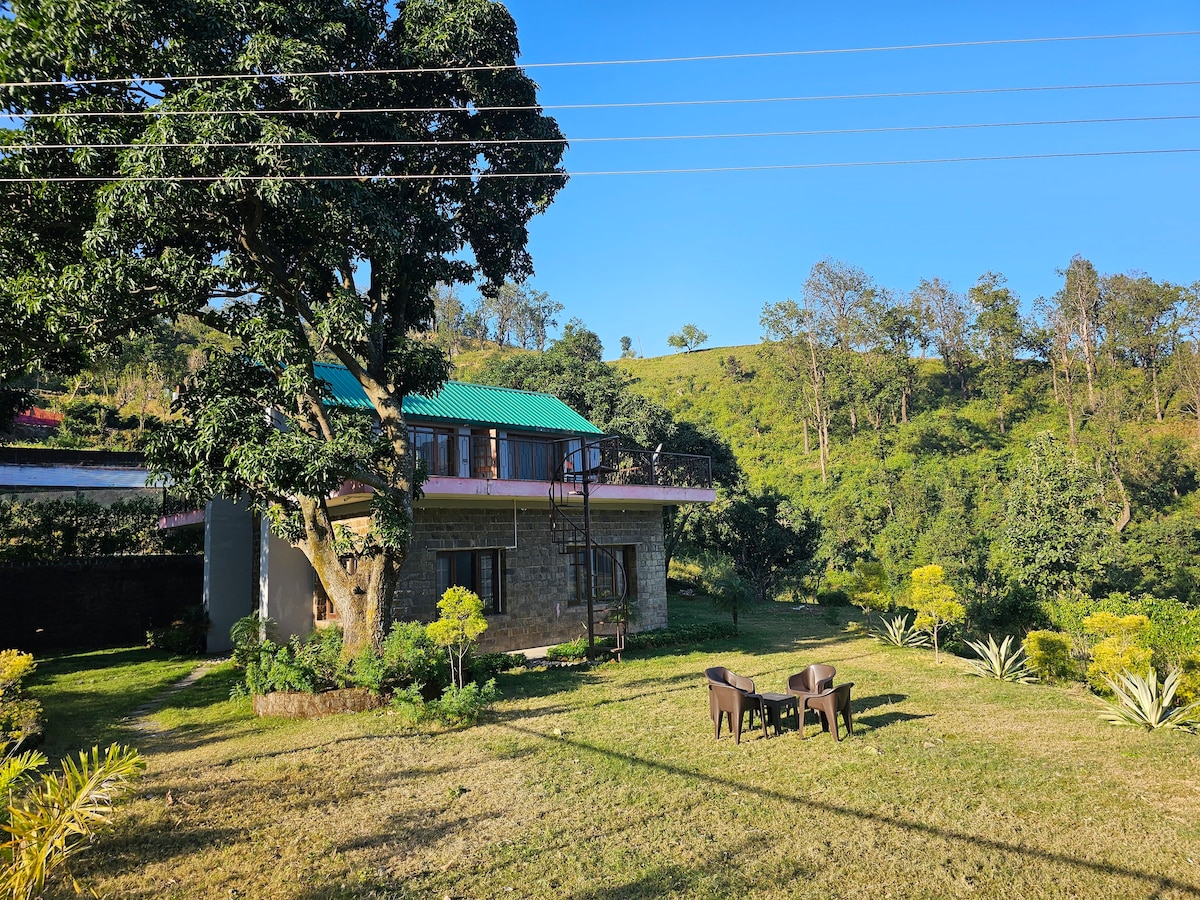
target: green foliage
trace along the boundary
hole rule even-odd
[[[459,586],[452,586],[446,590],[438,604],[439,619],[427,627],[428,636],[438,645],[446,648],[449,656],[452,684],[460,689],[466,686],[465,660],[474,646],[477,638],[489,627],[483,613],[482,600],[472,590]]]
[[[42,708],[39,702],[27,696],[22,682],[37,668],[33,655],[18,650],[10,649],[0,651],[0,744],[11,744],[14,749],[37,739],[42,733]]]
[[[863,610],[868,630],[871,630],[871,612],[886,613],[894,604],[887,590],[887,576],[883,566],[878,563],[858,560],[851,572],[843,572],[832,570],[826,573],[826,581],[833,589],[846,594],[850,602]]]
[[[939,648],[939,632],[943,627],[960,623],[965,619],[966,609],[957,599],[957,595],[952,586],[946,583],[943,568],[934,564],[915,569],[912,573],[911,602],[917,613],[913,627],[930,635],[935,649],[935,662],[940,663]]]
[[[1177,696],[1180,702],[1186,704],[1200,701],[1200,655],[1185,658],[1178,669],[1180,677],[1177,688]]]
[[[1145,644],[1145,637],[1150,624],[1146,616],[1138,614],[1118,616],[1108,612],[1099,612],[1086,617],[1083,621],[1084,632],[1101,638],[1091,649],[1091,661],[1087,668],[1087,679],[1092,688],[1098,692],[1105,692],[1112,680],[1117,679],[1123,672],[1142,676],[1151,669],[1153,653]]]
[[[884,643],[900,647],[927,647],[929,643],[929,636],[915,627],[909,627],[909,614],[899,614],[889,619],[885,619],[883,629],[873,634],[877,639]]]
[[[1022,645],[1029,664],[1040,680],[1049,681],[1067,677],[1072,673],[1071,642],[1070,636],[1064,633],[1047,630],[1035,630],[1027,634]]]
[[[497,695],[495,680],[491,679],[482,685],[470,682],[462,686],[448,685],[439,699],[427,704],[428,715],[435,720],[451,726],[475,725],[481,715],[494,701]]]
[[[405,689],[413,686],[419,691],[428,691],[431,699],[450,683],[450,675],[446,657],[429,635],[426,626],[418,622],[396,622],[392,627],[382,643],[381,653],[384,669],[384,683],[394,689]]]
[[[708,334],[689,322],[679,331],[668,336],[667,342],[669,346],[678,350],[682,350],[690,353],[708,340]]]
[[[676,626],[629,634],[626,639],[626,653],[679,646],[710,640],[736,636],[736,631],[730,622],[708,622]],[[553,661],[581,660],[587,658],[587,638],[579,639],[550,647],[547,652],[547,659]],[[614,646],[612,637],[606,637],[597,641],[597,645],[606,648]]]
[[[1094,469],[1084,466],[1049,433],[1041,433],[1031,442],[1029,458],[1017,468],[1008,488],[1002,546],[1005,563],[1013,580],[1030,588],[1043,600],[1063,592],[1078,591],[1087,592],[1100,575],[1105,547],[1112,535],[1113,507],[1104,500],[1102,486]]]
[[[274,634],[275,624],[274,620],[262,617],[257,611],[250,615],[238,619],[231,628],[230,637],[232,646],[231,659],[238,668],[245,669],[256,654],[260,643]]]
[[[474,655],[469,664],[469,676],[471,681],[477,685],[481,685],[494,680],[497,675],[522,667],[525,663],[525,658],[521,655],[502,652],[491,653]]]
[[[969,661],[972,674],[982,677],[1012,682],[1026,683],[1032,680],[1033,674],[1024,655],[1022,647],[1012,647],[1013,637],[1009,634],[998,646],[993,636],[987,635],[987,642],[966,640],[966,644],[976,653],[977,659]]]
[[[737,630],[739,612],[758,599],[758,595],[751,584],[741,577],[733,564],[725,560],[715,558],[706,569],[702,581],[702,587],[711,598],[714,608],[730,614],[735,634]]]
[[[158,554],[176,552],[197,553],[197,547],[169,539],[168,533],[157,528],[162,505],[154,496],[120,500],[106,507],[86,498],[41,501],[19,500],[0,500],[0,562],[11,561],[53,560],[90,556]]]
[[[161,649],[180,655],[204,653],[206,646],[207,635],[212,623],[203,605],[199,604],[183,610],[177,618],[164,628],[152,629],[147,632],[147,645],[152,648]]]
[[[753,585],[760,603],[773,598],[774,592],[788,575],[796,573],[808,563],[814,552],[818,529],[816,521],[808,511],[793,505],[777,492],[766,490],[760,492],[734,491],[725,496],[699,527],[701,546],[715,554],[727,554],[732,560],[739,576]]]
[[[80,752],[78,761],[64,758],[60,772],[42,774],[39,781],[34,774],[46,761],[44,756],[27,754],[22,757],[6,758],[0,769],[0,782],[7,780],[12,800],[0,822],[7,837],[0,847],[0,893],[15,900],[35,900],[58,880],[68,860],[86,848],[97,831],[110,823],[115,797],[131,788],[131,782],[145,767],[136,750],[112,744],[103,754],[97,746],[90,753]],[[83,891],[73,877],[65,878],[78,894]]]
[[[1156,671],[1152,668],[1145,673],[1121,673],[1106,683],[1116,702],[1107,702],[1108,710],[1100,717],[1114,725],[1129,725],[1150,730],[1162,728],[1195,732],[1200,726],[1200,702],[1172,707],[1180,676],[1178,672],[1171,672],[1160,686]]]

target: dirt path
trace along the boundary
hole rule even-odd
[[[169,699],[196,682],[224,660],[220,659],[212,659],[200,663],[191,672],[133,711],[124,721],[135,731],[148,737],[163,734],[149,722],[149,717],[163,706]]]

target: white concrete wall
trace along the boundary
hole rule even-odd
[[[314,629],[313,595],[315,574],[303,552],[272,533],[264,516],[261,529],[260,575],[260,611],[262,616],[275,621],[275,632],[282,641],[293,635],[305,636]]]
[[[246,504],[216,498],[208,503],[205,518],[204,573],[203,595],[205,608],[212,623],[206,646],[209,652],[224,652],[230,649],[230,630],[234,622],[252,612],[253,559],[253,518]]]

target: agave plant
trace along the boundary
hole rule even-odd
[[[875,637],[885,643],[902,647],[924,647],[929,645],[928,635],[909,626],[908,615],[897,615],[890,619],[885,619],[882,631],[875,632]]]
[[[1180,678],[1180,671],[1171,671],[1160,687],[1155,669],[1151,668],[1146,675],[1123,671],[1116,680],[1106,679],[1116,701],[1104,701],[1109,708],[1100,717],[1114,725],[1130,725],[1147,729],[1172,728],[1195,733],[1200,726],[1200,701],[1172,708],[1172,703]]]
[[[1013,638],[1009,634],[998,646],[993,636],[988,635],[986,644],[982,641],[965,641],[976,653],[978,659],[969,661],[972,668],[971,675],[1011,682],[1028,683],[1034,679],[1034,674],[1028,666],[1023,649],[1012,647]]]
[[[98,747],[80,753],[78,761],[64,759],[60,773],[37,773],[47,757],[34,751],[15,756],[11,752],[0,763],[0,779],[7,807],[0,821],[0,851],[0,896],[23,900],[40,897],[68,859],[88,846],[90,836],[109,821],[116,796],[130,787],[129,783],[145,766],[136,750],[113,744],[102,754]],[[79,894],[81,888],[68,874],[67,878]]]

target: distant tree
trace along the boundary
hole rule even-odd
[[[753,585],[760,602],[771,598],[784,577],[811,559],[816,543],[817,523],[807,511],[796,508],[780,494],[767,490],[762,492],[731,492],[705,524],[701,540],[705,548],[732,558],[738,574]]]
[[[739,613],[747,607],[762,598],[753,585],[740,575],[736,567],[721,557],[706,567],[703,578],[703,588],[709,595],[715,608],[720,611],[730,613],[735,633],[738,629]]]
[[[466,332],[465,317],[466,313],[456,286],[452,284],[438,283],[431,292],[434,310],[434,336],[437,343],[453,358]]]
[[[521,303],[518,309],[516,324],[516,331],[520,345],[525,349],[546,350],[549,329],[559,326],[556,317],[564,308],[562,304],[552,300],[546,292],[529,289],[524,289],[521,294]]]
[[[960,623],[965,619],[966,611],[964,605],[959,602],[954,588],[946,582],[943,568],[935,563],[914,570],[911,574],[911,601],[916,613],[914,628],[930,634],[935,651],[935,664],[940,664],[939,643],[939,632],[943,627]]]
[[[1019,299],[1005,284],[1006,280],[1003,275],[987,271],[968,292],[968,297],[976,312],[971,331],[974,349],[981,361],[979,376],[983,396],[995,405],[1001,435],[1005,430],[1005,415],[1020,380],[1021,372],[1017,354],[1027,343],[1024,324],[1020,316]]]
[[[1159,283],[1144,275],[1115,275],[1102,278],[1100,282],[1101,305],[1106,315],[1106,343],[1113,348],[1114,356],[1123,356],[1143,371],[1149,385],[1157,421],[1163,421],[1163,406],[1160,389],[1160,372],[1179,336],[1179,321],[1184,299],[1184,288],[1164,282]]]
[[[1197,436],[1200,440],[1200,281],[1184,292],[1185,305],[1181,321],[1181,333],[1171,363],[1174,376],[1185,392],[1187,398],[1184,406],[1190,408],[1196,419]]]
[[[887,590],[887,576],[883,565],[877,562],[858,560],[851,572],[832,571],[826,575],[831,588],[844,592],[850,598],[850,602],[862,609],[866,620],[867,629],[871,629],[871,612],[885,613],[892,605],[892,599]]]
[[[1058,271],[1064,279],[1064,286],[1055,296],[1054,302],[1059,316],[1067,326],[1082,356],[1087,388],[1088,407],[1095,405],[1098,376],[1097,356],[1101,335],[1101,324],[1104,318],[1102,297],[1099,277],[1092,263],[1076,254],[1066,268]]]
[[[623,359],[636,358],[636,353],[632,348],[632,339],[628,336],[620,336],[621,358]]]
[[[1038,321],[1033,342],[1040,350],[1050,368],[1055,399],[1062,405],[1067,416],[1070,446],[1075,447],[1078,442],[1076,387],[1080,375],[1082,352],[1069,310],[1064,309],[1059,298],[1049,301],[1044,298],[1038,298],[1034,305]]]
[[[672,334],[668,338],[668,345],[679,350],[690,352],[697,348],[708,340],[708,334],[689,322],[680,331]]]
[[[1095,470],[1079,463],[1050,433],[1041,433],[1030,444],[1028,458],[1018,466],[1009,483],[1005,504],[1005,516],[999,549],[1004,555],[1002,562],[1013,582],[1032,591],[1042,601],[1062,592],[1087,592],[1104,569],[1102,551],[1112,531],[1111,523],[1115,512],[1104,500],[1102,487]]]
[[[922,309],[922,318],[929,323],[929,333],[947,371],[947,377],[951,384],[957,378],[960,391],[965,397],[968,393],[968,377],[971,361],[969,338],[973,318],[972,311],[965,297],[955,292],[937,277],[931,281],[923,279],[912,293],[913,300]]]

